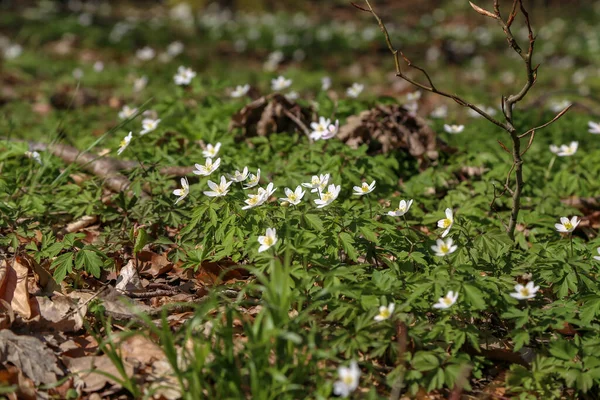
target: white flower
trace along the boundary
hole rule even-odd
[[[491,116],[494,116],[497,112],[496,108],[491,107],[487,107],[483,105],[477,105],[478,108],[482,111],[486,113]],[[469,108],[467,112],[471,117],[476,118],[480,118],[481,116],[478,112],[474,110]]]
[[[409,102],[411,103],[406,103],[402,106],[412,115],[415,115],[419,107],[418,103],[414,102]]]
[[[83,78],[84,74],[83,70],[80,68],[76,68],[72,71],[72,75],[75,79],[80,80]]]
[[[132,138],[132,132],[128,132],[130,133],[120,142],[120,146],[117,152],[117,155],[120,155],[128,146]]]
[[[436,256],[438,256],[442,257],[452,253],[457,250],[457,245],[453,245],[453,238],[449,238],[445,240],[445,241],[441,239],[437,239],[436,244],[437,245],[431,246],[431,247],[433,251],[434,251]]]
[[[262,188],[258,188],[257,194],[253,195],[248,195],[248,199],[244,201],[247,205],[241,208],[244,210],[252,208],[257,207],[265,203],[271,196],[275,192],[276,188],[273,188],[273,183],[269,183],[266,189]]]
[[[319,122],[312,122],[310,126],[313,130],[308,137],[316,141],[321,139],[325,140],[329,139],[333,137],[338,134],[339,128],[339,120],[336,120],[335,124],[331,124],[331,120],[323,117],[319,117]]]
[[[139,135],[144,135],[155,130],[158,126],[161,120],[157,119],[146,118],[142,120],[142,130]]]
[[[179,66],[178,70],[175,76],[174,77],[174,81],[176,85],[189,85],[194,77],[196,76],[196,72],[194,72],[191,68],[187,68],[183,66]]]
[[[442,119],[447,117],[448,112],[448,108],[446,105],[442,105],[438,107],[431,111],[430,116],[433,118]]]
[[[232,91],[231,96],[231,97],[235,98],[239,98],[244,96],[249,92],[250,86],[251,85],[246,84],[242,86],[240,85],[236,86],[235,90]]]
[[[214,172],[216,170],[217,170],[220,165],[221,159],[219,158],[213,163],[212,159],[208,157],[205,161],[205,165],[195,164],[196,170],[193,171],[194,174],[202,176],[208,176]]]
[[[124,105],[122,109],[118,114],[119,119],[128,119],[135,115],[138,111],[137,108],[132,108],[127,105]]]
[[[244,189],[247,189],[255,187],[259,182],[260,180],[260,169],[257,169],[257,171],[256,175],[252,174],[249,175],[249,179],[248,180],[244,186]]]
[[[524,286],[520,284],[515,285],[514,289],[516,293],[511,293],[510,296],[515,298],[519,300],[531,299],[531,298],[535,297],[536,293],[539,289],[539,286],[534,286],[534,282],[530,281]]]
[[[393,211],[389,211],[388,214],[389,216],[398,217],[405,215],[409,210],[413,202],[412,198],[411,200],[407,201],[403,200],[401,200],[397,209]]]
[[[259,236],[258,239],[259,244],[261,245],[258,250],[259,253],[264,251],[275,245],[278,239],[276,235],[276,229],[272,228],[268,228],[267,227],[265,236]]]
[[[417,91],[409,93],[406,96],[406,100],[409,102],[413,102],[417,101],[421,98],[422,94],[420,91]]]
[[[338,369],[339,380],[334,382],[333,389],[333,393],[338,396],[344,397],[344,398],[348,397],[350,393],[354,391],[358,388],[359,380],[361,372],[357,365],[356,361],[352,361],[349,368],[341,366]]]
[[[173,192],[174,195],[179,196],[175,203],[176,204],[178,203],[186,197],[189,193],[189,183],[186,177],[182,177],[184,178],[181,178],[181,184],[182,188],[180,189],[175,189]]]
[[[562,157],[567,156],[571,156],[575,154],[577,152],[578,148],[578,142],[574,141],[573,141],[568,145],[564,144],[560,146],[560,147],[556,153],[558,157],[559,156]]]
[[[296,100],[299,98],[299,94],[295,91],[290,91],[289,93],[285,94],[286,99],[292,101]]]
[[[293,205],[296,205],[300,203],[302,199],[306,192],[302,190],[302,186],[298,185],[294,192],[290,189],[286,187],[284,191],[287,197],[285,198],[280,198],[281,201],[289,203]]]
[[[375,187],[376,181],[374,181],[370,184],[366,183],[368,182],[363,182],[361,186],[355,186],[353,187],[354,193],[352,194],[357,195],[365,195],[372,192],[373,191]]]
[[[26,151],[25,154],[28,158],[30,158],[34,160],[41,165],[42,165],[41,155],[36,151],[30,152],[32,151]]]
[[[437,224],[438,227],[441,228],[445,229],[441,236],[442,238],[446,236],[449,232],[452,226],[454,221],[453,217],[453,213],[452,209],[448,208],[445,211],[446,218],[439,220]]]
[[[335,186],[334,184],[330,184],[328,188],[327,192],[323,193],[323,192],[319,190],[320,198],[313,201],[317,204],[317,208],[322,208],[330,204],[337,198],[339,194],[341,189],[340,185]]]
[[[552,111],[557,113],[562,111],[566,108],[572,104],[567,100],[562,100],[560,101],[554,101],[550,103],[549,107]]]
[[[301,184],[303,187],[310,188],[312,193],[316,192],[320,192],[326,187],[330,177],[330,174],[327,174],[318,176],[317,175],[313,176],[310,183],[303,183]]]
[[[212,144],[207,144],[206,149],[202,151],[203,156],[206,158],[215,158],[220,150],[221,144],[219,141],[214,147]]]
[[[549,146],[550,151],[555,154],[557,154],[560,150],[561,149],[557,146],[552,144],[552,145]]]
[[[596,134],[600,134],[600,122],[598,123],[594,123],[596,122],[589,121],[588,124],[589,129],[589,133]]]
[[[452,306],[457,301],[458,295],[458,291],[456,294],[452,291],[449,291],[447,295],[444,297],[439,298],[438,303],[434,304],[433,307],[437,309],[446,309]]]
[[[373,318],[376,321],[381,321],[389,319],[392,315],[395,307],[394,303],[390,303],[387,307],[385,306],[380,306],[379,309],[379,314]]]
[[[285,89],[291,86],[292,82],[292,80],[291,79],[287,79],[282,76],[277,77],[279,78],[273,79],[271,81],[271,86],[273,91],[280,91]]]
[[[95,72],[102,72],[104,69],[104,63],[101,61],[97,61],[93,64],[93,68]]]
[[[18,44],[12,44],[7,47],[4,50],[3,55],[4,53],[4,58],[8,60],[14,59],[18,57],[22,54],[22,48],[23,47]]]
[[[150,47],[146,46],[146,47],[136,50],[136,57],[141,60],[144,61],[148,61],[154,58],[155,56],[155,50]]]
[[[560,219],[561,223],[557,223],[556,222],[555,227],[558,232],[564,233],[568,233],[573,232],[578,225],[581,221],[580,220],[579,221],[577,216],[573,216],[570,221],[567,217],[561,217]]]
[[[171,43],[170,43],[167,48],[167,54],[172,57],[175,57],[181,54],[184,50],[184,44],[179,41],[175,41]]]
[[[599,255],[599,256],[594,256],[593,258],[598,261],[600,261],[600,247],[599,248],[598,246],[597,251]]]
[[[335,120],[335,124],[329,124],[326,131],[322,134],[320,139],[325,140],[331,139],[332,138],[336,136],[339,131],[339,120]]]
[[[229,192],[228,187],[234,182],[230,181],[228,182],[224,176],[221,176],[219,185],[209,180],[207,181],[208,185],[212,191],[203,191],[204,194],[210,197],[220,197],[224,196]]]
[[[228,179],[229,179],[235,182],[243,182],[248,176],[248,167],[244,167],[243,171],[241,172],[237,170],[235,172],[233,175],[227,174]]]
[[[444,128],[445,132],[455,134],[461,133],[464,129],[464,125],[452,125],[444,124]]]
[[[346,93],[348,97],[355,98],[356,98],[361,94],[364,89],[364,85],[362,84],[357,83],[353,83],[353,85],[347,89]]]
[[[139,78],[137,78],[134,80],[133,89],[134,92],[139,92],[143,90],[146,86],[148,82],[148,80],[147,76],[143,76]]]
[[[327,76],[321,79],[321,90],[326,91],[330,89],[332,82],[331,78]]]

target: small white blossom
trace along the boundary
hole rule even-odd
[[[259,236],[258,239],[259,244],[261,245],[258,250],[259,253],[264,251],[275,245],[278,239],[276,235],[276,229],[274,228],[268,228],[267,227],[265,236]]]
[[[334,382],[333,389],[333,393],[338,396],[345,398],[349,396],[351,392],[355,391],[358,388],[361,372],[357,365],[356,361],[352,361],[349,368],[341,366],[338,369],[339,380]]]
[[[141,60],[144,61],[148,61],[154,58],[155,56],[155,50],[150,47],[146,46],[136,51],[136,57]]]
[[[389,216],[398,217],[405,215],[409,210],[413,202],[412,198],[411,200],[407,201],[403,200],[401,200],[397,209],[393,211],[389,211],[388,214]]]
[[[296,100],[299,98],[299,94],[295,91],[290,91],[289,93],[285,94],[286,99],[292,101]]]
[[[80,68],[76,68],[72,71],[72,75],[75,79],[80,80],[83,78],[84,74],[83,70]]]
[[[17,58],[22,54],[22,46],[18,44],[12,44],[10,45],[4,49],[3,53],[5,59],[9,60]]]
[[[600,261],[600,246],[599,248],[598,246],[597,251],[599,255],[597,256],[593,256],[594,259],[598,261]]]
[[[302,190],[302,186],[299,185],[294,191],[286,187],[284,191],[287,197],[285,198],[280,198],[281,201],[289,203],[293,205],[296,205],[300,203],[302,199],[306,192]]]
[[[441,228],[445,229],[441,236],[442,238],[446,236],[449,232],[453,224],[454,220],[453,216],[453,212],[451,208],[447,208],[445,211],[446,218],[439,220],[437,224],[438,227]]]
[[[134,116],[137,112],[137,108],[132,108],[127,105],[124,105],[121,111],[119,112],[118,117],[121,119],[128,119]]]
[[[549,107],[552,111],[557,113],[562,111],[566,108],[570,106],[571,104],[572,103],[567,100],[563,100],[559,101],[554,101],[550,103]]]
[[[408,114],[415,116],[417,111],[419,107],[419,106],[417,102],[412,102],[408,103],[406,103],[402,106],[410,113]]]
[[[292,81],[291,79],[287,79],[282,76],[277,77],[279,78],[273,79],[271,81],[271,86],[273,91],[281,91],[291,86],[292,85]]]
[[[577,216],[573,216],[570,220],[566,217],[561,217],[560,219],[561,223],[557,223],[556,222],[555,227],[558,232],[564,233],[568,233],[573,232],[578,225],[581,221],[580,220],[579,221]]]
[[[178,70],[175,76],[174,77],[174,81],[176,85],[189,85],[194,77],[196,76],[196,72],[194,72],[191,68],[187,68],[183,66],[179,66]]]
[[[202,176],[208,176],[214,172],[216,170],[217,170],[220,165],[221,159],[219,158],[213,163],[212,159],[208,157],[205,161],[205,165],[195,164],[196,170],[193,171],[194,174]]]
[[[181,54],[184,50],[184,44],[179,41],[175,41],[171,43],[170,43],[167,48],[167,54],[172,57],[175,57]]]
[[[457,300],[458,296],[458,292],[454,293],[453,291],[449,291],[447,295],[444,297],[439,298],[438,303],[434,304],[433,307],[437,309],[446,309],[452,306]]]
[[[244,189],[247,189],[255,187],[259,182],[260,180],[260,169],[257,169],[257,171],[256,175],[252,174],[249,175],[249,179],[248,180],[244,186]]]
[[[175,204],[179,203],[182,200],[189,194],[189,183],[186,177],[182,177],[184,178],[181,178],[181,184],[182,188],[180,189],[175,189],[173,192],[174,195],[179,196],[175,202]]]
[[[211,143],[206,145],[206,149],[202,151],[203,156],[206,158],[215,158],[220,150],[221,144],[219,141],[214,147]]]
[[[325,175],[316,176],[318,175],[312,176],[311,183],[302,183],[301,185],[304,187],[309,188],[311,189],[311,193],[320,192],[325,189],[328,183],[330,176],[330,174],[323,174]]]
[[[330,77],[326,76],[321,79],[321,90],[326,91],[330,89],[331,87],[332,81]]]
[[[102,72],[104,69],[104,63],[101,61],[97,61],[93,64],[93,68],[95,72]]]
[[[375,188],[376,181],[374,181],[370,184],[366,183],[368,182],[363,182],[361,186],[355,186],[353,187],[354,193],[352,194],[357,195],[365,195],[372,192]]]
[[[464,125],[452,125],[444,124],[444,128],[445,132],[449,133],[456,134],[463,132],[464,128]]]
[[[144,135],[155,130],[158,126],[161,120],[159,119],[146,118],[142,120],[142,130],[139,135]]]
[[[409,102],[414,102],[418,101],[421,97],[422,95],[421,91],[417,91],[409,93],[406,96],[406,100]]]
[[[148,80],[147,76],[141,76],[143,77],[136,78],[134,81],[133,87],[133,91],[137,93],[138,92],[142,91],[146,86],[148,82]]]
[[[262,188],[258,188],[257,194],[252,194],[248,195],[248,199],[244,201],[247,205],[241,208],[245,210],[257,207],[265,203],[275,191],[277,189],[273,187],[273,183],[269,183],[266,189]]]
[[[231,97],[235,98],[239,98],[245,96],[249,92],[250,86],[251,85],[246,84],[242,86],[239,86],[241,85],[236,86],[235,90],[232,91],[231,96]]]
[[[587,132],[594,134],[600,134],[600,122],[597,123],[590,121],[588,123],[589,131]]]
[[[228,179],[232,180],[234,182],[243,182],[248,176],[248,166],[244,167],[243,171],[241,172],[237,170],[235,172],[233,175],[227,174]]]
[[[511,293],[510,296],[519,300],[522,300],[534,298],[536,294],[539,289],[539,286],[534,286],[534,282],[530,281],[524,286],[520,284],[515,285],[514,289],[516,293]]]
[[[36,151],[30,152],[32,151],[26,151],[25,154],[27,157],[32,159],[35,160],[38,164],[42,165],[41,155]]]
[[[390,303],[387,307],[385,306],[380,306],[379,309],[379,314],[373,318],[376,321],[381,321],[389,319],[393,314],[394,309],[395,307],[394,303]]]
[[[449,238],[445,240],[445,241],[441,239],[437,239],[436,244],[437,245],[431,246],[431,247],[437,257],[438,256],[443,257],[456,251],[457,249],[457,245],[453,245],[453,238]]]
[[[310,126],[313,130],[309,136],[312,140],[327,140],[333,138],[338,133],[339,129],[339,120],[336,120],[335,124],[332,124],[330,119],[327,119],[323,117],[319,117],[319,122],[312,122]]]
[[[203,191],[204,194],[210,197],[220,197],[225,196],[228,192],[229,186],[234,182],[230,181],[228,182],[225,177],[226,176],[221,176],[220,181],[218,185],[210,180],[207,182],[209,187],[213,191]]]
[[[317,204],[317,208],[323,208],[328,205],[332,203],[338,196],[341,190],[340,185],[330,184],[328,188],[327,192],[319,191],[320,198],[313,201]]]
[[[128,146],[132,138],[132,132],[128,132],[130,133],[120,142],[120,146],[117,152],[117,155],[120,155]]]
[[[577,152],[578,148],[578,142],[574,141],[573,141],[568,145],[565,144],[561,145],[557,150],[556,146],[552,147],[551,145],[551,151],[555,152],[556,155],[560,157],[571,156],[575,154]],[[552,151],[555,150],[557,151]]]
[[[346,93],[348,97],[355,98],[356,98],[361,94],[364,89],[364,85],[362,84],[357,83],[353,83],[353,85],[347,89]]]
[[[448,108],[446,105],[442,105],[438,107],[431,111],[430,116],[433,118],[439,119],[443,119],[447,117],[448,113]]]

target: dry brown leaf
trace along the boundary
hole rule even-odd
[[[76,332],[82,329],[85,316],[87,312],[87,305],[74,302],[72,298],[62,295],[57,295],[52,298],[44,297],[32,297],[33,315],[38,316],[37,322],[29,325],[34,326],[39,325],[38,329],[46,330],[50,329],[61,332]]]
[[[159,346],[145,336],[139,335],[134,335],[119,343],[119,347],[122,357],[130,362],[134,365],[140,364],[145,365],[150,365],[156,361],[165,359],[165,355]]]
[[[236,128],[241,128],[244,136],[266,136],[272,133],[285,132],[291,132],[304,129],[309,125],[312,118],[313,110],[310,108],[304,108],[280,94],[276,93],[265,96],[253,101],[238,112],[233,115],[229,127],[230,131]]]
[[[103,355],[101,356],[92,356],[76,358],[66,357],[61,358],[71,373],[78,374],[78,381],[83,387],[83,391],[90,393],[100,391],[107,383],[117,388],[122,387],[118,383],[105,375],[95,371],[101,371],[121,379],[117,368],[112,362],[108,356]],[[123,364],[126,372],[129,377],[133,376],[134,369],[127,361],[123,360]]]
[[[0,370],[0,386],[16,386],[16,392],[8,394],[7,398],[11,400],[37,400],[35,385],[32,380],[24,376],[22,372],[16,367],[12,365],[6,365],[4,370]]]
[[[117,279],[116,290],[122,293],[139,291],[143,289],[138,272],[133,259],[131,259],[120,271],[119,276]]]
[[[143,276],[150,276],[155,278],[172,270],[174,264],[167,259],[167,254],[159,254],[149,251],[142,251],[138,253],[138,260],[140,263],[140,274]]]
[[[29,301],[29,296],[27,284],[27,280],[29,270],[26,266],[19,262],[19,258],[15,258],[12,262],[5,260],[0,261],[0,278],[2,282],[0,285],[0,297],[11,305],[13,311],[25,319],[29,319],[32,313]]]
[[[61,370],[57,365],[58,361],[52,351],[40,340],[35,337],[29,336],[20,336],[15,334],[9,330],[0,331],[0,362],[4,367],[8,361],[17,367],[30,379],[37,385],[44,384],[50,384],[57,381],[57,377],[63,375]]]

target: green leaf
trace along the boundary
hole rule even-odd
[[[304,219],[308,226],[318,231],[324,231],[324,227],[322,222],[321,217],[314,214],[304,214]]]
[[[465,295],[466,300],[470,303],[473,308],[477,309],[482,310],[486,308],[486,303],[484,299],[484,295],[482,291],[474,285],[470,284],[463,284],[463,288]]]
[[[529,333],[525,330],[520,329],[512,333],[513,343],[514,341],[514,347],[513,351],[515,352],[521,349],[524,345],[529,344],[530,338],[530,337]]]
[[[354,244],[354,240],[351,235],[346,232],[342,232],[339,236],[342,243],[342,246],[348,255],[350,259],[355,260],[357,259],[358,255],[353,245]]]
[[[60,283],[66,276],[66,275],[71,273],[73,269],[73,254],[70,252],[61,255],[51,262],[51,269],[55,269],[54,270],[53,276],[57,283]]]
[[[141,228],[140,228],[137,235],[133,251],[135,255],[136,254],[142,250],[144,246],[148,243],[150,238],[145,229]]]
[[[429,352],[423,351],[419,351],[414,354],[411,364],[414,368],[420,371],[427,371],[435,369],[439,366],[439,361],[437,357],[433,354]]]
[[[103,262],[97,252],[89,249],[81,249],[77,254],[75,260],[75,269],[83,269],[87,272],[92,274],[94,277],[99,278],[101,273],[101,267],[103,266]]]
[[[560,339],[555,341],[551,342],[549,349],[550,354],[560,359],[568,361],[574,359],[578,352],[577,347],[570,341]]]

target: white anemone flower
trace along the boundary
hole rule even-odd
[[[242,86],[238,85],[231,93],[231,97],[234,98],[239,98],[244,96],[248,93],[250,89],[250,85],[246,84]]]
[[[439,220],[437,224],[438,227],[441,228],[445,229],[443,233],[441,235],[442,238],[446,236],[449,232],[453,224],[454,220],[453,216],[453,212],[451,208],[447,208],[445,211],[446,218]]]
[[[412,199],[407,202],[406,200],[400,200],[398,208],[393,211],[389,211],[388,214],[389,216],[398,217],[405,215],[409,210],[413,202],[413,200]]]
[[[284,191],[287,197],[283,198],[280,198],[281,201],[289,203],[293,205],[298,205],[301,201],[306,191],[302,190],[302,186],[298,185],[294,191],[286,187]]]
[[[171,57],[175,57],[183,53],[184,49],[184,45],[182,42],[178,41],[173,41],[175,42],[170,43],[167,48],[167,54]]]
[[[366,183],[368,182],[363,182],[361,186],[355,186],[353,187],[354,193],[352,194],[356,195],[360,195],[360,196],[368,194],[372,192],[375,188],[376,181],[375,180],[370,184]]]
[[[316,176],[318,175],[312,176],[311,181],[310,183],[302,183],[301,185],[304,187],[309,188],[311,189],[311,193],[320,192],[325,189],[328,183],[330,176],[330,174],[323,174],[319,176]]]
[[[248,176],[248,166],[244,167],[243,171],[236,170],[233,175],[227,174],[228,179],[232,180],[234,182],[241,182],[245,181]]]
[[[589,131],[587,132],[594,134],[600,134],[600,122],[597,123],[590,121],[588,123]]]
[[[214,172],[216,170],[217,170],[220,165],[221,159],[219,158],[213,163],[212,159],[208,157],[205,161],[205,165],[195,164],[196,170],[193,171],[194,174],[202,176],[208,176]]]
[[[137,108],[132,108],[127,105],[124,105],[122,109],[118,114],[119,119],[128,119],[134,116],[137,112]]]
[[[264,251],[275,245],[278,239],[276,235],[276,229],[274,228],[268,228],[267,227],[265,236],[259,236],[258,239],[259,244],[261,245],[258,250],[259,253]]]
[[[406,100],[409,102],[413,102],[417,101],[421,98],[422,94],[420,90],[419,92],[417,89],[417,91],[409,93],[406,96]]]
[[[520,284],[515,285],[514,290],[515,288],[515,293],[511,293],[510,296],[519,300],[522,300],[534,298],[536,294],[539,289],[539,286],[534,286],[534,282],[530,281],[524,286]]]
[[[333,393],[338,396],[345,398],[349,396],[351,392],[355,391],[358,388],[361,372],[356,361],[352,361],[349,368],[341,366],[338,369],[339,380],[334,382],[333,389]]]
[[[273,184],[271,181],[266,188],[259,188],[256,194],[252,194],[248,195],[248,199],[244,201],[247,205],[241,208],[244,210],[252,208],[257,207],[265,203],[272,195],[275,192],[276,188],[273,188]]]
[[[437,257],[438,256],[443,257],[456,251],[457,249],[457,245],[453,245],[453,238],[449,238],[445,240],[445,241],[441,239],[437,239],[436,244],[437,245],[431,246],[431,247]]]
[[[561,217],[560,219],[560,223],[555,223],[555,227],[558,232],[564,233],[568,233],[573,232],[578,225],[581,221],[579,220],[577,216],[573,216],[570,220],[566,217]]]
[[[561,145],[557,153],[556,153],[559,157],[570,156],[574,155],[577,152],[578,148],[578,142],[576,141],[572,141],[569,145],[565,145],[565,144]]]
[[[445,297],[443,297],[439,298],[438,303],[434,304],[433,307],[437,309],[446,309],[450,307],[454,304],[456,303],[458,297],[458,293],[459,292],[455,293],[453,291],[449,291]]]
[[[299,98],[299,94],[295,91],[291,91],[286,94],[285,93],[285,98],[290,101],[294,101],[298,99]]]
[[[599,255],[597,256],[593,256],[594,259],[598,261],[600,261],[600,246],[599,248],[598,246],[597,251]]]
[[[320,198],[313,201],[317,204],[317,208],[323,208],[328,205],[332,203],[338,196],[341,190],[341,186],[332,184],[328,186],[327,192],[319,191]]]
[[[257,171],[256,175],[252,174],[249,174],[249,176],[248,180],[244,186],[244,189],[247,189],[255,187],[259,183],[260,179],[260,169],[257,169]]]
[[[332,84],[332,81],[330,77],[326,76],[321,79],[321,89],[322,91],[326,91],[330,89]]]
[[[155,50],[148,46],[146,46],[136,51],[136,57],[141,60],[144,61],[148,61],[154,58],[156,54]]]
[[[330,120],[325,118],[326,117],[319,117],[319,122],[311,122],[310,126],[312,130],[312,131],[309,135],[311,139],[315,140],[319,140],[323,134],[327,131],[328,127],[331,123],[331,121]]]
[[[132,139],[132,132],[128,132],[130,133],[120,142],[120,146],[117,152],[117,155],[120,155],[128,146]]]
[[[445,132],[453,134],[457,134],[463,132],[464,128],[464,125],[452,125],[444,124],[444,128]]]
[[[292,81],[291,79],[287,79],[282,76],[280,76],[275,79],[271,79],[271,86],[273,91],[280,91],[286,89],[292,85]]]
[[[221,143],[219,142],[214,146],[211,144],[207,144],[206,148],[202,153],[205,158],[215,158],[217,155],[221,147]]]
[[[348,97],[355,98],[356,98],[361,94],[364,89],[364,85],[362,84],[357,83],[353,83],[353,85],[347,89],[346,93]]]
[[[142,120],[142,130],[139,135],[144,135],[155,130],[158,126],[161,120],[157,119],[146,118]]]
[[[207,182],[209,187],[213,191],[203,191],[204,194],[210,197],[221,197],[225,196],[228,192],[229,186],[234,182],[230,181],[228,182],[225,177],[226,176],[221,176],[220,181],[218,185],[210,180]]]
[[[394,309],[395,307],[394,303],[391,303],[387,306],[380,306],[379,309],[379,313],[374,318],[375,321],[381,321],[389,319],[393,314]]]
[[[181,178],[181,184],[182,188],[180,189],[175,189],[173,192],[174,195],[179,196],[175,202],[175,204],[179,203],[182,200],[188,195],[190,190],[189,185],[189,183],[186,177],[182,177],[184,178]]]
[[[447,117],[448,113],[448,107],[445,105],[441,105],[431,111],[430,116],[430,117],[438,119],[443,119]]]
[[[176,74],[173,79],[176,85],[189,85],[194,77],[196,76],[196,72],[191,69],[192,68],[187,68],[183,66],[179,66],[178,70]]]
[[[136,78],[134,81],[133,87],[133,91],[137,93],[138,92],[142,91],[146,86],[148,82],[148,80],[147,76],[141,76],[143,77]]]
[[[28,158],[32,159],[38,163],[38,164],[42,165],[42,162],[40,153],[36,151],[30,152],[32,151],[26,151],[25,154]]]

